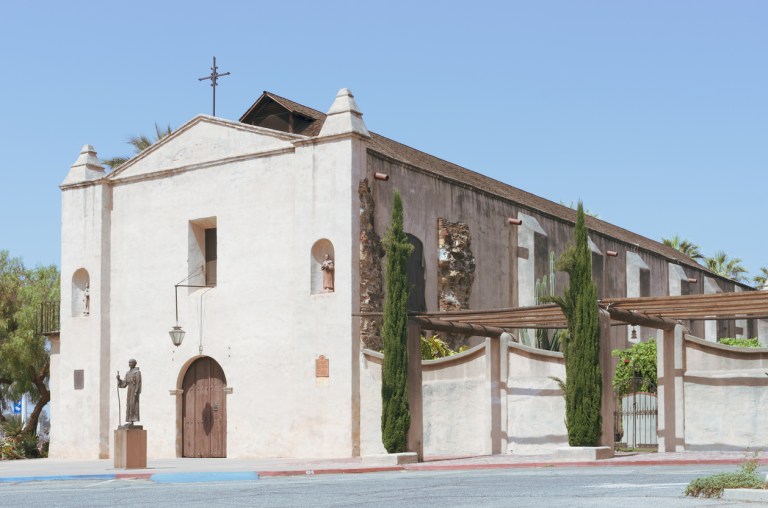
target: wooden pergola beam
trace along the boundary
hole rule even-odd
[[[498,337],[503,333],[508,333],[506,329],[458,322],[445,321],[423,317],[409,317],[410,321],[417,324],[423,329],[453,333],[490,337]]]
[[[600,308],[607,311],[611,319],[634,326],[641,326],[665,330],[674,330],[675,326],[680,322],[670,319],[651,315],[630,310],[625,310],[601,305]]]
[[[680,320],[713,320],[768,319],[768,291],[747,291],[739,293],[727,293],[700,295],[621,298],[608,298],[597,302],[599,307],[607,311],[616,326],[620,323],[672,331]],[[549,304],[532,307],[424,313],[410,316],[412,320],[424,329],[490,337],[497,337],[509,329],[566,328],[567,323],[561,310],[557,305]],[[382,316],[380,312],[354,314],[358,316]]]

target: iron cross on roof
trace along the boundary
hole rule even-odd
[[[216,93],[217,81],[219,77],[230,75],[230,72],[220,74],[217,72],[218,68],[216,64],[216,58],[214,55],[213,60],[213,65],[211,68],[211,74],[208,76],[199,78],[199,81],[207,80],[211,80],[211,85],[213,89],[213,116],[217,115],[216,114]]]

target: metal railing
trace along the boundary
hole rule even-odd
[[[51,302],[44,302],[40,304],[40,309],[38,319],[38,333],[41,335],[49,335],[58,334],[60,331],[60,301],[53,301]]]

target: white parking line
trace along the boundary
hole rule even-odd
[[[581,486],[584,488],[593,488],[614,489],[637,488],[661,488],[675,486],[684,486],[689,484],[687,483],[607,483],[597,485]]]
[[[110,480],[106,480],[102,481],[92,484],[86,486],[88,489],[88,487],[92,487],[116,481],[116,479],[108,479]]]

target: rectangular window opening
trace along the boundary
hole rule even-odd
[[[217,228],[209,228],[205,230],[205,275],[206,285],[215,286],[217,281]]]
[[[215,286],[217,282],[217,221],[215,216],[189,221],[189,241],[187,254],[188,272],[188,278],[185,283],[194,286]],[[194,292],[196,288],[190,286],[190,292]]]

